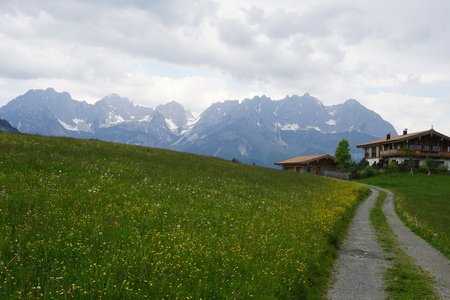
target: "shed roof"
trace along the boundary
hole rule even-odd
[[[450,137],[447,136],[438,132],[433,129],[430,129],[430,130],[411,133],[404,135],[402,135],[394,136],[389,139],[384,138],[373,141],[368,143],[358,145],[356,146],[360,148],[366,146],[370,146],[380,144],[396,142],[404,141],[421,136],[424,136],[430,134],[434,134],[444,138],[450,140]]]
[[[320,155],[315,155],[299,156],[275,163],[275,165],[279,165],[296,164],[305,164],[322,159],[327,158],[332,159],[334,162],[335,158],[333,156],[326,154],[318,154]]]

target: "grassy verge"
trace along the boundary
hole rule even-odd
[[[222,160],[177,152],[93,141],[8,134],[0,134],[0,298],[72,298],[137,299],[141,298],[228,299],[253,298],[262,299],[316,299],[324,294],[335,256],[335,250],[358,202],[365,197],[367,189],[352,183],[252,166],[241,165]]]
[[[368,184],[386,188],[395,193],[395,208],[398,215],[407,226],[450,259],[450,175],[434,174],[428,176],[425,174],[415,174],[403,173],[405,174],[386,175],[388,174],[378,175],[361,181]]]
[[[432,279],[417,266],[415,265],[414,260],[405,253],[397,244],[394,232],[388,224],[382,209],[386,196],[385,192],[380,191],[375,207],[371,210],[370,219],[377,232],[377,237],[383,248],[388,254],[388,259],[391,260],[391,265],[387,270],[384,276],[389,299],[439,299],[432,289]]]

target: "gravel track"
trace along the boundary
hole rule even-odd
[[[389,190],[379,189],[384,190],[387,194],[387,197],[383,206],[383,211],[386,216],[388,223],[393,230],[396,236],[398,244],[405,250],[408,255],[415,259],[417,265],[434,277],[436,281],[436,285],[435,287],[439,296],[443,299],[450,299],[450,261],[439,252],[405,226],[394,211],[393,200],[393,195]]]
[[[339,256],[334,267],[334,273],[335,281],[328,292],[327,298],[332,299],[385,299],[386,295],[384,289],[383,274],[389,264],[384,258],[384,254],[376,239],[376,234],[371,225],[369,215],[379,193],[378,190],[382,190],[388,193],[382,208],[388,223],[395,233],[399,246],[410,256],[414,259],[417,265],[434,277],[436,282],[435,288],[441,299],[450,299],[450,261],[439,252],[405,226],[394,211],[393,198],[392,192],[376,187],[371,187],[372,194],[363,202],[359,206],[351,223],[347,237],[339,252]]]
[[[329,290],[327,296],[330,299],[385,299],[385,294],[383,280],[383,273],[388,265],[383,252],[377,241],[375,230],[372,228],[369,217],[371,208],[374,206],[379,192],[371,188],[372,194],[363,202],[359,206],[356,211],[354,219],[352,220],[348,234],[344,243],[339,251],[339,256],[335,264],[334,269],[335,282]]]

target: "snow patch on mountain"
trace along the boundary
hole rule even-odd
[[[331,126],[335,126],[336,124],[336,120],[331,119],[327,121],[326,124],[327,124]]]
[[[178,127],[173,121],[172,119],[168,118],[166,118],[165,121],[169,129],[173,132],[177,131]]]
[[[295,123],[293,124],[286,124],[281,126],[280,128],[281,130],[292,131],[296,131],[300,129],[300,128],[299,124],[295,124]]]
[[[63,121],[59,119],[57,119],[60,124],[64,127],[64,129],[71,131],[79,131],[77,126],[73,126],[69,124],[68,124]]]
[[[186,126],[192,126],[196,124],[200,119],[199,117],[196,118],[194,117],[190,118],[187,121]]]
[[[307,126],[306,129],[310,130],[311,129],[321,132],[323,131],[317,126]]]
[[[121,116],[111,111],[110,111],[107,119],[105,119],[105,123],[102,124],[98,127],[102,128],[106,128],[111,126],[116,125],[125,121],[125,119]]]
[[[152,116],[148,115],[149,116],[146,116],[143,118],[137,121],[142,122],[150,122],[152,120]]]
[[[77,118],[72,119],[72,122],[74,125],[67,123],[62,120],[58,118],[57,121],[62,125],[64,129],[75,132],[82,132],[80,131],[88,132],[92,132],[91,125],[92,124],[87,123],[85,120]]]
[[[248,153],[246,147],[242,145],[239,145],[238,148],[238,150],[242,157],[248,157]]]

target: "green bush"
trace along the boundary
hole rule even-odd
[[[393,174],[397,172],[399,168],[398,167],[398,163],[394,160],[390,161],[386,166],[386,170],[388,174],[389,173]]]
[[[419,171],[423,173],[427,173],[436,169],[434,164],[433,160],[427,158],[420,164],[419,169]]]
[[[364,168],[361,172],[361,176],[362,178],[366,178],[374,176],[376,174],[376,170],[370,166],[368,166]]]
[[[400,173],[401,172],[408,172],[412,169],[414,169],[414,161],[412,159],[409,159],[405,160],[398,165]]]
[[[365,178],[361,176],[361,171],[357,169],[352,169],[349,174],[351,179],[360,179]]]
[[[363,168],[369,166],[369,162],[364,158],[362,158],[358,164],[358,167]]]
[[[447,173],[448,171],[448,166],[445,162],[444,164],[438,167],[439,174],[440,173]]]
[[[365,168],[361,170],[356,168],[351,170],[350,173],[350,177],[353,179],[362,179],[366,178],[371,177],[377,174],[377,172],[374,168],[370,166],[366,166]]]

